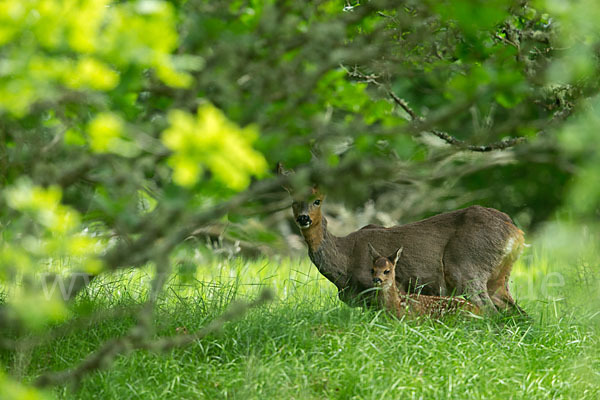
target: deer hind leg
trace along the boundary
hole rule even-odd
[[[512,264],[508,266],[502,266],[499,276],[493,279],[490,279],[487,283],[487,292],[493,303],[498,310],[503,312],[511,310],[515,304],[508,287],[508,278]]]
[[[489,293],[492,300],[494,304],[499,311],[512,313],[516,313],[527,316],[528,314],[521,307],[517,305],[515,301],[510,294],[507,281],[506,281],[504,285],[496,290],[495,289],[494,293]]]
[[[522,251],[524,240],[522,231],[518,230],[517,234],[509,239],[507,243],[507,253],[496,270],[496,275],[487,281],[487,291],[494,304],[499,311],[510,312],[514,311],[526,315],[525,311],[516,304],[510,292],[508,285],[509,277],[514,263]]]
[[[454,287],[454,294],[461,295],[463,294],[467,296],[467,300],[471,302],[485,313],[491,314],[495,314],[498,312],[492,299],[487,290],[486,283],[487,279],[483,279],[480,277],[469,277],[461,276],[460,278],[456,277],[447,277],[449,286]]]
[[[474,261],[453,257],[449,254],[445,255],[443,260],[445,275],[444,273],[445,284],[450,294],[455,295],[466,295],[468,300],[471,302],[485,313],[496,314],[497,310],[490,296],[486,283],[489,281],[490,273],[489,269],[483,268]]]
[[[507,287],[503,286],[492,291],[488,291],[489,296],[496,307],[499,311],[508,311],[512,309],[515,305],[515,301],[510,294]]]
[[[492,299],[486,289],[484,284],[470,284],[466,294],[468,296],[468,300],[472,302],[476,306],[480,308],[484,313],[491,314],[496,314],[498,311]]]

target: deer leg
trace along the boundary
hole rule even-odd
[[[517,312],[521,314],[527,315],[525,311],[517,305],[510,293],[508,285],[508,279],[514,262],[519,252],[514,252],[506,256],[497,269],[499,272],[497,277],[489,279],[487,283],[487,291],[494,304],[499,311],[506,312]]]
[[[496,314],[498,311],[492,299],[489,294],[484,280],[480,279],[462,279],[454,285],[456,294],[462,294],[466,295],[468,300],[481,309],[484,313],[491,314]]]
[[[498,310],[495,305],[492,298],[491,298],[486,290],[485,291],[483,287],[478,289],[472,289],[467,292],[469,302],[470,301],[486,313],[491,314],[497,314]]]
[[[507,312],[512,312],[521,314],[527,316],[527,313],[520,307],[516,303],[512,297],[509,291],[507,281],[505,284],[492,293],[490,291],[489,294],[494,304],[500,311]]]
[[[498,310],[498,311],[505,312],[509,310],[510,308],[510,304],[507,299],[498,293],[494,293],[496,294],[489,295],[493,303]]]
[[[466,295],[468,300],[481,309],[484,313],[494,314],[498,312],[485,284],[489,279],[489,274],[476,272],[482,270],[472,265],[463,264],[458,267],[453,264],[446,263],[446,267],[447,273],[445,277],[447,287],[449,288],[454,295]]]
[[[498,311],[492,298],[487,291],[484,283],[480,283],[480,281],[471,280],[466,285],[458,284],[454,286],[454,294],[461,295],[461,294],[465,295],[468,300],[483,311],[485,313],[492,314],[496,314]]]
[[[487,283],[487,291],[495,306],[501,311],[515,311],[523,315],[527,315],[525,311],[518,306],[511,295],[508,285],[509,277],[514,263],[522,251],[524,244],[524,239],[522,231],[517,230],[513,236],[507,241],[506,253],[500,263],[495,270],[496,271],[490,278]]]
[[[493,303],[499,311],[506,311],[509,307],[509,303],[514,303],[508,291],[505,283],[506,275],[504,274],[495,279],[490,279],[487,283],[487,292],[491,299]]]

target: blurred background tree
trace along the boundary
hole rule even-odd
[[[327,210],[338,233],[348,232],[370,222],[390,226],[473,204],[492,206],[510,214],[518,226],[530,232],[558,216],[585,223],[598,220],[600,196],[598,62],[600,5],[591,0],[569,4],[556,0],[520,1],[499,0],[341,1],[142,0],[138,1],[80,0],[1,0],[0,15],[0,285],[23,280],[22,290],[2,300],[0,335],[15,335],[68,319],[67,307],[61,297],[41,302],[40,283],[30,278],[52,259],[68,257],[71,269],[85,273],[67,281],[73,294],[97,273],[154,262],[159,272],[169,272],[167,258],[188,237],[192,246],[216,241],[234,243],[247,254],[282,252],[297,247],[289,217],[287,196],[270,170],[278,160],[297,171],[295,186],[318,182],[328,195]]]

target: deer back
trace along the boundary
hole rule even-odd
[[[512,223],[507,215],[497,210],[476,206],[434,216],[424,220],[401,226],[380,229],[376,228],[359,230],[343,238],[344,251],[351,255],[348,266],[349,284],[354,290],[360,291],[371,287],[369,242],[382,254],[389,254],[401,246],[405,249],[396,267],[396,281],[401,291],[414,291],[415,285],[423,285],[423,294],[445,295],[452,293],[462,279],[487,279],[502,262],[503,258],[517,245],[518,236],[523,234]]]

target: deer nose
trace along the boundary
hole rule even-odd
[[[382,282],[382,280],[381,279],[376,277],[377,278],[373,278],[373,282],[374,284],[378,284]]]
[[[301,227],[308,227],[312,222],[311,218],[307,215],[299,215],[296,220]]]

